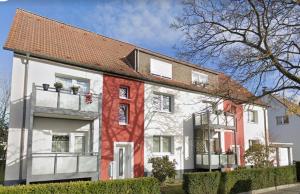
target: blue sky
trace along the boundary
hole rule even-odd
[[[61,1],[55,0],[6,0],[0,0],[0,43],[1,47],[0,52],[0,71],[1,77],[5,76],[10,77],[12,58],[12,52],[8,51],[2,49],[8,34],[16,9],[20,8],[50,18],[85,29],[117,39],[135,44],[139,46],[171,56],[176,56],[176,51],[173,46],[177,45],[182,35],[169,27],[174,20],[174,17],[180,15],[182,9],[181,4],[177,1],[132,1],[102,1],[92,0],[88,1],[74,0],[65,0]]]

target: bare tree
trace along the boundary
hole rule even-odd
[[[221,70],[231,76],[241,84],[246,85],[257,95],[261,95],[260,92],[263,86],[268,85],[269,89],[264,95],[285,90],[296,93],[300,92],[300,6],[299,1],[289,0],[201,0],[188,0],[184,2],[184,11],[182,16],[178,17],[172,26],[175,28],[184,32],[184,40],[179,53],[179,57],[205,64],[208,61],[218,63]]]
[[[10,94],[10,82],[6,79],[0,79],[0,159],[5,159],[6,153],[8,129],[9,118],[9,114]]]

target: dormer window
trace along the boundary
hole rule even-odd
[[[192,83],[196,85],[207,84],[208,84],[208,75],[198,72],[194,71],[192,71]]]
[[[172,64],[164,62],[159,60],[153,59],[151,59],[150,62],[150,73],[153,75],[159,76],[165,78],[172,79]]]

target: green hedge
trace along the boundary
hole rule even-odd
[[[206,172],[204,172],[200,173],[185,173],[183,176],[183,188],[187,194],[194,194],[213,193],[217,193],[219,187],[221,174],[218,172],[210,172],[212,173]]]
[[[18,186],[0,187],[0,193],[11,194],[72,194],[124,194],[134,194],[138,193],[143,194],[160,194],[160,187],[159,183],[156,178],[150,177],[146,177],[144,178],[129,179],[121,180],[99,181],[72,182],[70,183],[59,183],[39,184]]]
[[[296,182],[296,166],[288,166],[286,167],[271,168],[249,169],[243,169],[230,172],[226,172],[220,173],[221,172],[203,173],[190,173],[184,174],[184,179],[183,188],[187,194],[195,194],[202,193],[217,194],[215,193],[224,194],[231,194],[243,192],[270,187],[287,184],[291,184]]]

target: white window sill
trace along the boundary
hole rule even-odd
[[[152,155],[155,156],[174,156],[174,153],[168,152],[153,152]]]
[[[157,110],[153,110],[153,112],[162,113],[172,114],[174,112],[167,111]]]
[[[127,123],[119,123],[119,125],[123,126],[127,126],[129,124]]]

